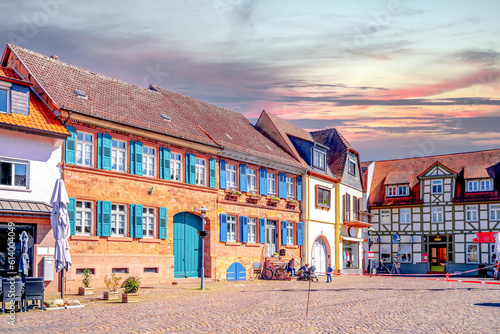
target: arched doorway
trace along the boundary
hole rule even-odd
[[[312,265],[316,267],[316,272],[323,273],[325,273],[327,268],[327,255],[326,246],[324,240],[320,237],[318,237],[314,242],[313,246],[312,255]]]
[[[194,214],[183,212],[175,215],[174,220],[173,238],[174,238],[173,248],[174,258],[174,277],[178,278],[193,277],[200,277],[201,271],[202,252],[201,245],[201,239],[196,232],[202,229],[202,219]]]

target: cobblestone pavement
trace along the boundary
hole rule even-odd
[[[16,314],[15,326],[10,326],[8,316],[0,316],[0,333],[169,333],[490,333],[500,333],[500,285],[453,283],[457,291],[447,282],[418,279],[402,278],[341,276],[333,278],[333,283],[326,283],[326,277],[320,277],[320,282],[311,284],[309,315],[306,315],[309,282],[283,281],[206,282],[206,291],[197,290],[200,281],[185,281],[178,285],[161,286],[141,289],[141,302],[133,304],[125,304],[97,299],[103,292],[82,301],[85,308],[47,311],[32,310],[27,313]]]

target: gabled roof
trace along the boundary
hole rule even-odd
[[[345,170],[347,156],[346,151],[349,151],[353,153],[358,156],[359,155],[352,147],[347,141],[334,127],[330,129],[310,132],[310,133],[314,140],[328,147],[327,154],[327,161],[333,173],[339,177],[343,177],[341,176],[344,175],[344,168]]]
[[[384,184],[387,185],[407,184],[411,186],[412,186],[418,182],[418,180],[416,177],[414,172],[407,173],[405,172],[389,172],[385,180]]]
[[[239,113],[222,108],[155,86],[150,89],[141,87],[100,75],[20,47],[9,44],[7,47],[18,57],[34,79],[59,108],[142,129],[217,147],[229,147],[264,158],[301,167],[298,163],[272,141],[257,131],[245,117]],[[87,98],[78,97],[74,90],[80,90],[86,93]],[[160,114],[165,115],[171,119],[166,121]]]
[[[417,176],[419,178],[427,176],[426,174],[431,171],[434,167],[438,166],[443,167],[441,168],[445,170],[450,174],[448,175],[454,174],[454,175],[458,174],[458,173],[446,166],[438,161],[436,161],[424,171]]]
[[[376,161],[374,169],[371,187],[368,200],[368,206],[420,203],[420,187],[418,182],[413,185],[411,189],[411,196],[397,199],[393,198],[386,198],[385,186],[387,177],[392,173],[399,173],[420,175],[427,170],[437,162],[442,165],[458,174],[457,184],[455,197],[465,201],[481,198],[482,194],[470,193],[465,193],[464,175],[464,171],[471,167],[477,173],[481,170],[486,170],[489,175],[500,176],[500,149],[442,155],[434,156],[403,159],[380,161]],[[497,198],[498,194],[496,190],[494,195],[488,193],[488,198]]]
[[[12,69],[6,67],[0,66],[0,81],[6,81],[23,85],[28,86],[32,86],[32,83],[24,80],[19,74]]]

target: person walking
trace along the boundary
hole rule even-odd
[[[326,277],[327,275],[327,283],[332,282],[331,272],[332,273],[333,271],[333,269],[330,262],[328,265],[327,272]]]

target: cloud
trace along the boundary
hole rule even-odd
[[[468,63],[473,64],[479,64],[491,66],[496,64],[500,59],[500,52],[493,50],[477,50],[467,49],[469,50],[464,50],[456,53],[452,55],[453,59],[458,62]]]

